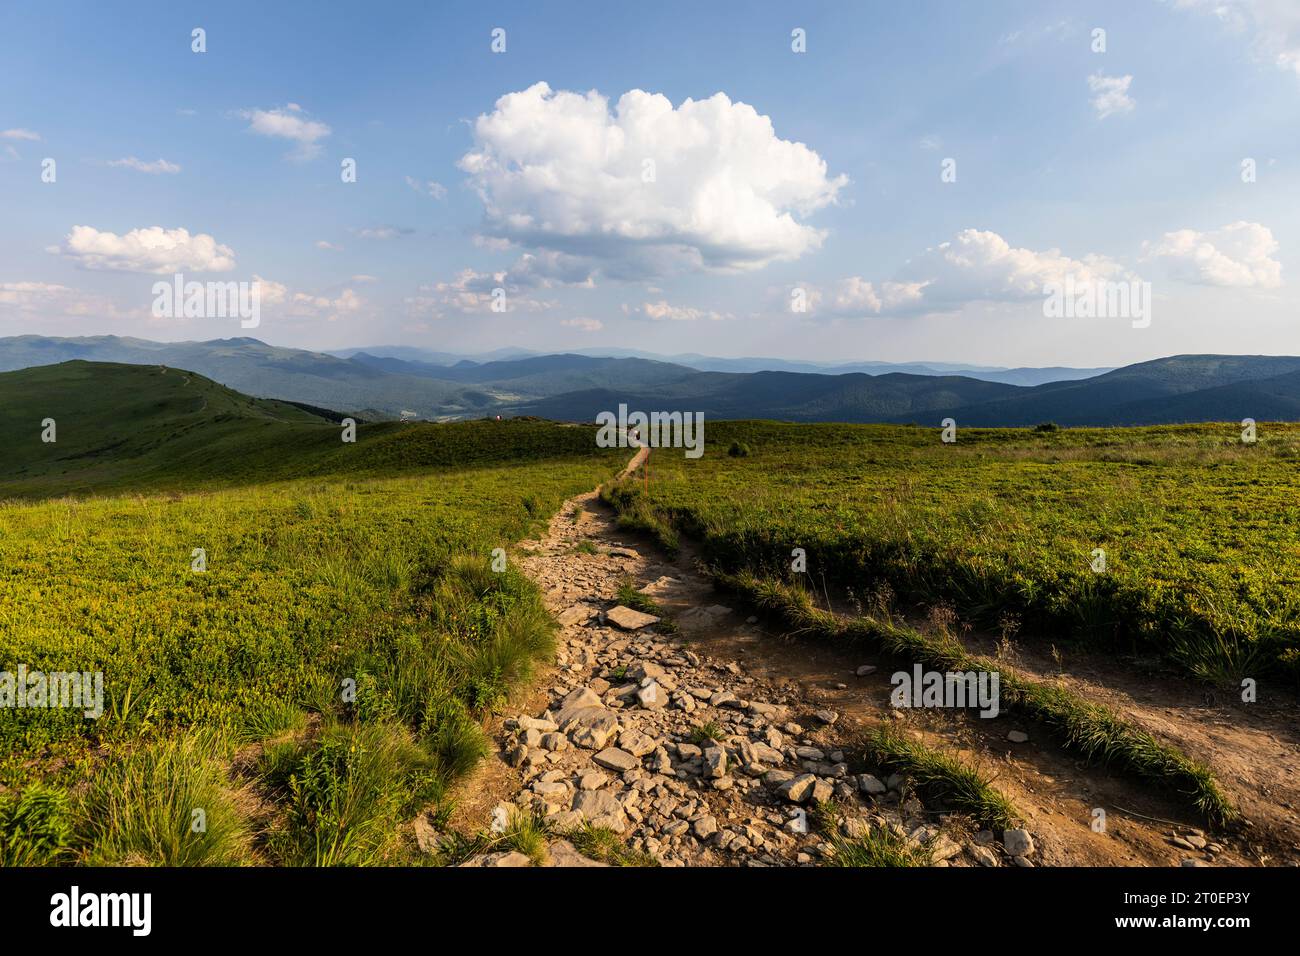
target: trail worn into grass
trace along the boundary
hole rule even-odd
[[[586,824],[612,831],[633,850],[664,865],[812,865],[829,861],[860,840],[883,834],[914,857],[943,865],[1036,865],[1035,849],[1012,856],[1002,846],[1020,813],[968,768],[932,757],[911,733],[888,767],[876,761],[868,731],[881,727],[881,718],[830,707],[820,688],[793,664],[807,656],[775,640],[770,646],[791,656],[787,666],[775,667],[736,644],[759,639],[744,614],[724,605],[689,560],[666,561],[617,525],[612,512],[594,492],[574,498],[551,522],[543,538],[519,545],[516,561],[541,587],[550,608],[562,625],[555,668],[489,725],[500,752],[464,784],[452,826],[464,833],[490,828],[494,817],[536,813],[557,833]],[[627,592],[629,581],[668,611],[673,626],[627,620],[617,607],[648,602]],[[521,854],[491,853],[495,865],[523,865]]]
[[[680,644],[705,661],[726,661],[745,682],[741,696],[792,703],[807,715],[817,711],[834,712],[835,724],[815,730],[805,727],[810,747],[841,749],[850,763],[864,755],[857,745],[871,728],[889,724],[978,770],[1022,815],[1039,848],[1033,859],[1046,864],[1103,865],[1240,865],[1277,860],[1278,840],[1268,839],[1269,850],[1259,847],[1258,830],[1204,833],[1205,824],[1180,801],[1148,783],[1100,766],[1087,765],[1061,750],[1045,729],[1010,715],[987,721],[963,711],[926,709],[898,710],[889,705],[892,672],[910,668],[910,662],[880,657],[866,649],[798,639],[778,624],[726,606],[707,578],[695,569],[695,553],[687,542],[673,561],[658,556],[649,542],[617,527],[612,512],[592,494],[574,500],[585,509],[576,520],[563,513],[552,522],[550,532],[523,561],[525,570],[542,585],[549,606],[562,617],[581,602],[589,606],[594,620],[566,625],[560,657],[566,674],[549,690],[553,702],[583,678],[599,674],[608,649],[599,612],[612,606],[619,577],[629,576],[678,623]],[[1116,710],[1163,736],[1164,727],[1117,705]],[[1116,700],[1093,687],[1080,695],[1115,707]],[[693,865],[734,861],[716,853],[706,858],[685,858]],[[1191,755],[1217,763],[1217,754],[1190,746]],[[666,768],[692,775],[691,765],[674,760]],[[968,848],[953,860],[969,863],[980,855]],[[815,860],[824,843],[804,849],[804,856]],[[1030,737],[1016,744],[1007,738],[1012,729]],[[1030,676],[1046,679],[1052,676],[1030,666]],[[1105,812],[1105,829],[1097,828],[1098,810]],[[1290,738],[1284,735],[1273,746],[1285,749]],[[506,735],[502,746],[516,746],[514,737]],[[636,550],[624,547],[628,539],[637,539]],[[859,677],[863,664],[877,668]]]
[[[1238,845],[1251,861],[1277,865],[1300,865],[1300,706],[1295,693],[1278,681],[1260,680],[1255,702],[1245,703],[1233,688],[1224,692],[1161,670],[1156,663],[1113,659],[1067,647],[1059,651],[1059,663],[1052,653],[1050,643],[1025,636],[1011,651],[1012,662],[1020,671],[1036,679],[1056,682],[1087,700],[1106,705],[1130,721],[1213,768],[1222,787],[1239,808],[1245,822]],[[996,639],[979,633],[963,637],[964,643],[982,654],[996,651]]]

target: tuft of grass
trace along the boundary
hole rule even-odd
[[[274,745],[264,755],[260,776],[264,788],[285,810],[284,818],[268,839],[268,850],[282,864],[304,866],[338,866],[379,865],[392,861],[399,846],[399,824],[440,789],[442,769],[437,758],[416,744],[405,729],[391,724],[329,726],[317,739]]]
[[[20,793],[0,794],[0,867],[31,866],[51,866],[66,861],[72,852],[73,828],[71,801],[66,791],[37,783],[30,786]]]
[[[578,851],[588,858],[614,866],[627,867],[660,867],[659,861],[649,853],[629,847],[616,832],[605,828],[585,824],[578,828],[567,831],[562,835],[571,842]]]
[[[887,828],[877,826],[863,836],[851,839],[834,832],[827,838],[833,850],[826,864],[833,867],[926,867],[932,864],[932,853],[929,845],[911,842]]]
[[[1087,759],[1117,766],[1178,793],[1210,822],[1221,825],[1235,820],[1239,813],[1220,789],[1210,769],[1129,722],[1103,705],[1088,702],[1059,686],[1032,681],[1008,666],[969,654],[955,638],[948,634],[931,635],[885,618],[866,615],[845,619],[818,608],[806,590],[772,579],[760,578],[748,573],[732,575],[717,573],[714,579],[721,585],[737,591],[759,606],[778,613],[800,632],[826,639],[869,642],[892,654],[941,671],[978,670],[999,671],[1001,704],[1047,725],[1067,749],[1079,752]]]
[[[596,555],[600,553],[596,545],[590,539],[584,539],[574,546],[574,552],[589,555]]]
[[[651,536],[670,558],[675,558],[680,553],[680,540],[677,530],[670,522],[657,512],[631,480],[626,479],[604,485],[601,489],[601,498],[614,506],[618,514],[617,527],[645,533]]]
[[[909,738],[900,729],[886,725],[867,735],[865,750],[870,760],[883,770],[902,772],[930,797],[944,805],[967,814],[983,827],[1000,830],[1014,827],[1022,817],[1008,798],[992,786],[990,780],[955,757],[941,752]]]
[[[676,623],[672,621],[663,607],[650,596],[637,589],[633,581],[625,578],[619,585],[617,593],[618,602],[637,611],[659,617],[660,621],[655,625],[656,629],[664,633],[676,633],[678,629]]]
[[[440,850],[437,862],[444,866],[456,866],[475,856],[489,853],[515,851],[528,856],[534,866],[544,866],[548,859],[547,848],[552,832],[550,824],[544,816],[514,808],[501,832],[482,831],[472,837],[452,832]]]
[[[727,733],[720,725],[713,721],[709,721],[693,728],[690,733],[689,738],[692,743],[701,746],[711,742],[719,742],[726,739]]]
[[[256,862],[251,834],[226,775],[224,744],[212,734],[192,733],[153,742],[107,761],[97,769],[83,798],[83,815],[86,822],[87,861],[93,865],[220,866],[250,865]]]

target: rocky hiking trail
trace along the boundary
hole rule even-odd
[[[1205,832],[1181,805],[1149,785],[1078,761],[1012,716],[986,721],[963,712],[891,708],[889,674],[909,663],[882,659],[872,650],[796,640],[771,623],[729,605],[697,569],[688,543],[673,561],[640,536],[617,528],[613,511],[592,491],[567,501],[540,540],[521,542],[512,558],[537,583],[560,626],[555,662],[488,727],[499,749],[462,784],[451,826],[463,832],[484,832],[516,814],[538,814],[550,822],[549,865],[605,865],[583,857],[560,835],[585,823],[612,831],[632,849],[667,866],[820,866],[833,854],[832,836],[814,818],[814,805],[833,802],[837,818],[828,823],[841,837],[858,837],[882,828],[930,851],[932,866],[1249,864],[1257,861],[1244,841]],[[973,766],[1010,799],[1023,818],[1021,828],[999,832],[977,829],[967,818],[924,805],[903,776],[866,773],[860,744],[865,732],[886,722],[899,724],[918,739]],[[665,622],[619,603],[619,590],[627,583],[653,598],[668,616]],[[463,866],[529,866],[534,861],[519,851],[480,852]],[[1107,809],[1106,832],[1091,829],[1096,807]],[[623,474],[642,464],[642,450]]]

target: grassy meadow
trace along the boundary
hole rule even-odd
[[[637,484],[614,491],[629,523],[651,526],[670,544],[679,530],[700,540],[706,559],[723,572],[802,582],[820,592],[827,586],[851,589],[864,603],[885,592],[902,610],[944,604],[968,621],[996,630],[1018,629],[1020,638],[1158,655],[1188,673],[1213,682],[1275,674],[1300,676],[1300,426],[1261,424],[1255,444],[1242,444],[1239,426],[1228,424],[1119,429],[962,429],[953,445],[941,443],[939,428],[723,422],[708,424],[706,455],[694,461],[668,449],[653,453],[650,499]],[[807,551],[807,575],[791,573],[794,548]],[[1105,551],[1105,572],[1094,572],[1095,548]]]
[[[341,442],[339,425],[292,406],[249,399],[188,373],[75,363],[28,371],[55,384],[42,391],[0,375],[0,396],[10,394],[0,429],[20,452],[0,467],[0,670],[103,671],[104,714],[94,721],[71,709],[0,709],[0,864],[76,863],[357,865],[404,860],[399,824],[425,806],[448,812],[447,787],[485,752],[480,720],[550,647],[552,624],[533,585],[512,569],[493,571],[492,552],[524,537],[572,495],[595,486],[619,466],[625,453],[596,449],[593,430],[524,421],[360,426],[355,445]],[[96,390],[149,396],[85,425],[94,412],[74,406]],[[41,407],[52,406],[59,440],[40,444]],[[195,570],[196,548],[203,549],[207,570]],[[56,498],[36,490],[50,484],[62,490]]]

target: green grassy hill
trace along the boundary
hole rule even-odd
[[[519,460],[542,460],[589,452],[595,442],[590,431],[522,420],[464,422],[447,424],[386,422],[358,425],[355,443],[343,443],[340,424],[290,403],[249,397],[189,371],[163,367],[73,361],[0,374],[0,446],[7,450],[0,462],[0,498],[148,489],[180,489],[264,482],[314,475],[385,475],[430,468]],[[42,442],[43,420],[54,418],[56,442]]]
[[[595,430],[536,421],[361,425],[355,445],[341,443],[339,426],[299,407],[248,398],[191,373],[155,367],[72,362],[0,376],[0,672],[102,674],[102,714],[88,718],[82,707],[0,706],[0,864],[357,865],[415,860],[401,825],[419,811],[449,812],[449,786],[487,751],[480,722],[549,650],[553,625],[534,586],[512,566],[493,567],[493,555],[539,528],[564,500],[609,478],[628,453],[595,447]],[[41,443],[41,419],[56,419],[57,442]],[[195,807],[206,813],[206,831],[190,829]]]

